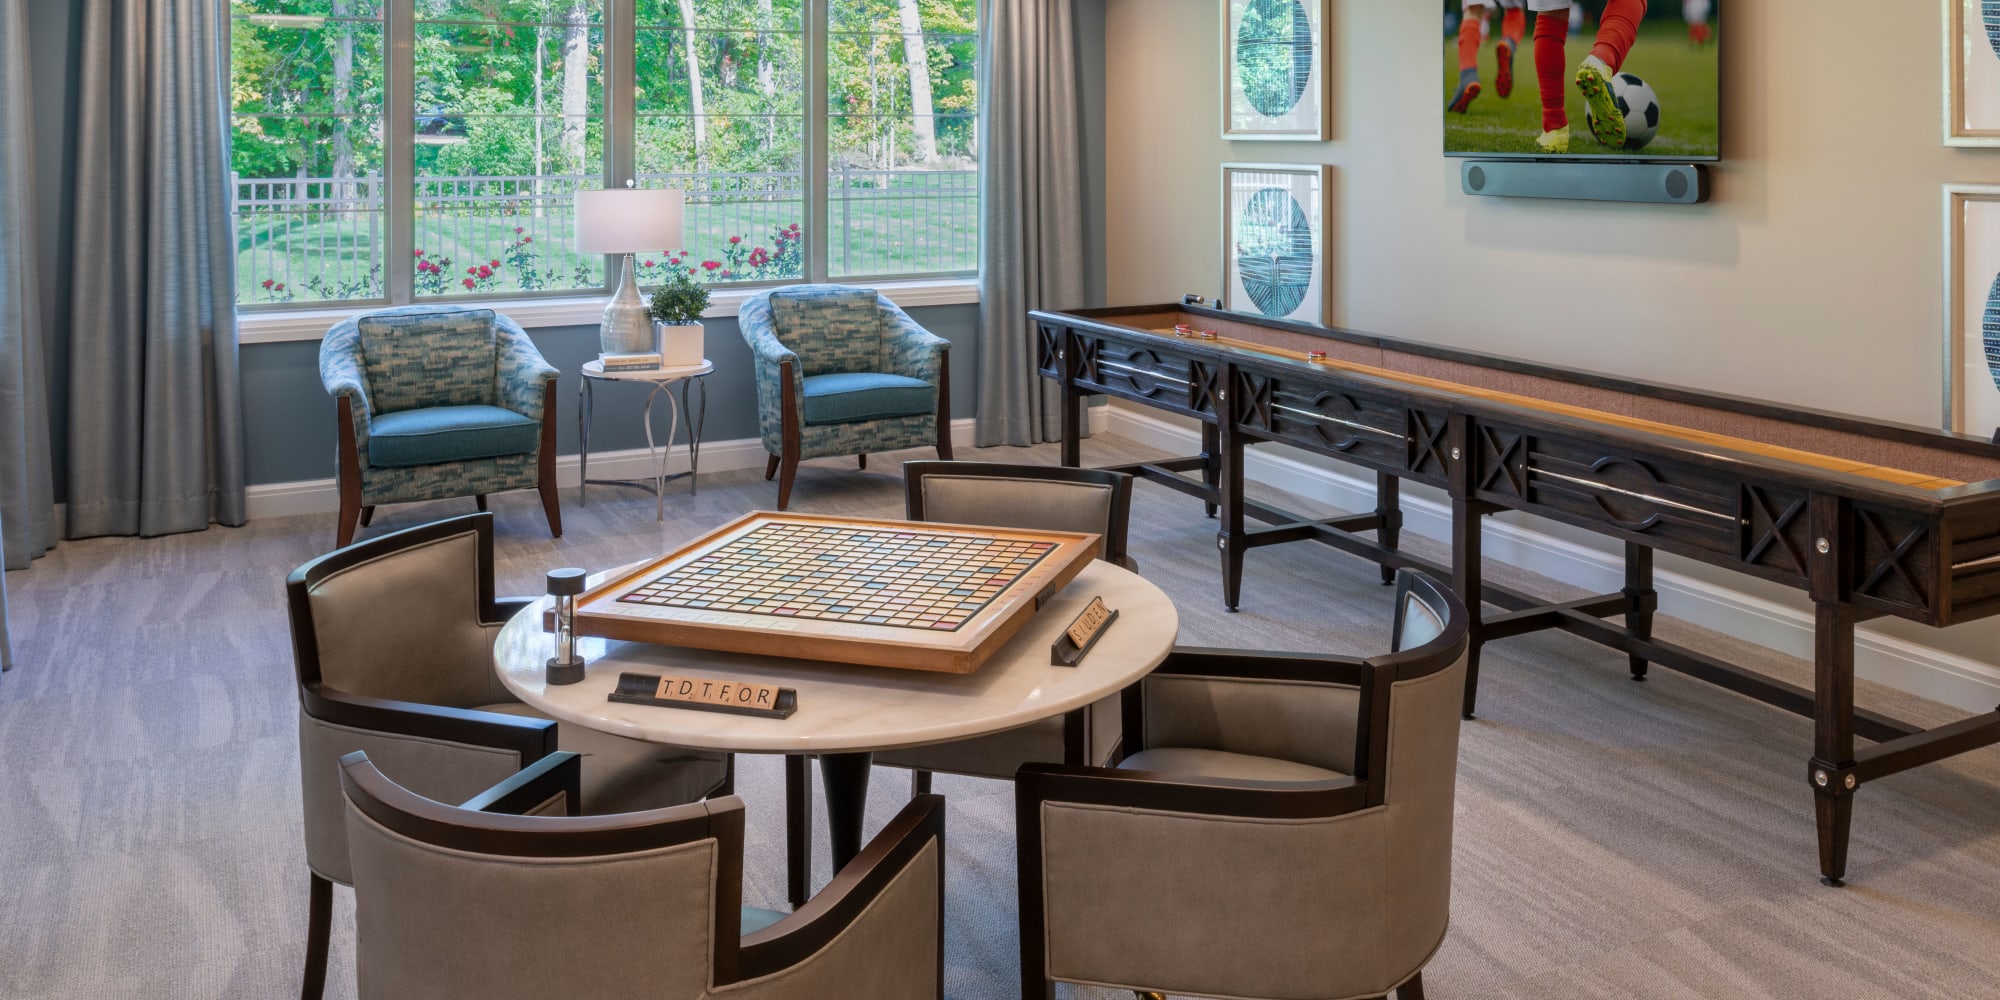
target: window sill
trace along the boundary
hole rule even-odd
[[[238,343],[247,345],[321,340],[330,327],[351,316],[383,307],[381,303],[302,310],[238,311]],[[528,329],[574,326],[595,326],[601,319],[609,295],[592,295],[571,297],[510,300],[465,300],[466,306],[491,309],[505,314]],[[873,285],[902,308],[978,303],[980,299],[978,280],[972,276],[945,279],[879,282]],[[743,301],[764,288],[739,288],[715,290],[704,318],[735,318]]]

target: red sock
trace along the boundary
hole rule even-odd
[[[1501,32],[1504,39],[1517,47],[1523,38],[1525,33],[1526,12],[1524,8],[1515,7],[1506,9],[1503,15]]]
[[[1482,29],[1479,18],[1472,16],[1469,9],[1461,21],[1458,42],[1459,69],[1461,73],[1467,70],[1476,69],[1478,53],[1482,38]]]
[[[1569,11],[1560,11],[1538,13],[1534,32],[1536,65],[1543,111],[1543,131],[1550,131],[1567,127],[1568,121],[1564,105],[1566,94],[1564,85],[1567,66],[1565,47],[1569,28]]]
[[[1647,0],[1606,0],[1592,53],[1610,67],[1614,73],[1618,72],[1636,39],[1637,27],[1646,14]]]

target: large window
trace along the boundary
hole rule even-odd
[[[684,245],[640,257],[641,281],[669,266],[690,267],[711,282],[771,282],[968,274],[977,267],[976,0],[231,0],[240,304],[408,301],[438,298],[573,293],[606,288],[606,260],[570,250],[574,191],[627,181],[689,192]]]

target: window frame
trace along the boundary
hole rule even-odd
[[[390,108],[415,108],[417,0],[381,0],[384,53],[382,123],[383,297],[272,303],[235,302],[241,344],[321,339],[328,325],[360,312],[402,305],[464,303],[492,307],[503,305],[527,326],[543,327],[593,324],[621,279],[622,261],[618,255],[605,255],[605,282],[599,287],[527,291],[517,290],[417,298],[414,266],[391,266],[391,262],[411,262],[416,246],[416,122],[414,113],[395,114]],[[733,317],[742,300],[770,288],[830,281],[830,224],[833,207],[829,195],[828,0],[801,0],[801,34],[805,63],[801,190],[804,207],[804,274],[794,279],[713,282],[709,318]],[[603,184],[619,188],[637,176],[635,88],[617,83],[636,79],[637,0],[603,0]],[[971,269],[841,276],[841,283],[870,283],[904,306],[977,303],[980,260]],[[985,222],[982,204],[974,212],[981,226]],[[983,157],[974,170],[984,172]]]

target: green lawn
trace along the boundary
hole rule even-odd
[[[238,220],[238,301],[245,304],[381,297],[381,221],[364,212],[350,219],[247,213]],[[448,295],[593,287],[602,281],[602,256],[571,253],[571,217],[565,212],[511,214],[497,208],[477,215],[461,212],[419,215],[416,240],[426,260],[450,259],[451,265],[442,279]],[[972,270],[976,267],[976,198],[910,198],[836,200],[830,205],[832,237],[828,258],[835,274],[863,275]],[[803,221],[803,206],[796,202],[750,202],[691,207],[684,240],[696,259],[724,260],[729,236],[743,236],[742,253],[759,246],[776,250],[775,231]],[[493,277],[471,292],[463,287],[467,268],[502,260]],[[799,277],[773,268],[751,278]],[[534,240],[517,248],[510,260],[509,249],[526,236]]]
[[[1644,78],[1657,94],[1663,115],[1658,135],[1637,154],[1657,158],[1712,156],[1719,150],[1717,41],[1698,50],[1689,44],[1683,24],[1669,19],[1645,24],[1622,70]],[[1479,63],[1483,91],[1464,115],[1446,113],[1445,144],[1451,152],[1539,154],[1535,141],[1541,132],[1541,104],[1530,35],[1515,57],[1515,85],[1510,98],[1499,98],[1493,87],[1497,72],[1496,35],[1482,48]],[[1589,50],[1594,33],[1588,31],[1569,39],[1564,77],[1571,134],[1570,153],[1588,155],[1634,155],[1630,151],[1603,146],[1590,135],[1584,114],[1584,100],[1572,82],[1575,70]],[[1456,37],[1445,40],[1444,84],[1438,106],[1441,110],[1455,92],[1458,82]]]

